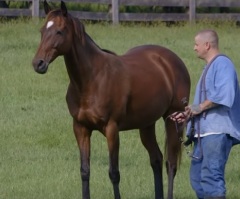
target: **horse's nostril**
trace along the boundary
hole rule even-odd
[[[42,64],[43,66],[44,61],[43,60],[39,60],[38,64],[38,68],[41,68]]]
[[[36,61],[34,65],[34,61],[33,64],[35,67],[36,72],[41,73],[39,74],[43,74],[47,72],[48,67],[48,63],[41,59],[40,59]]]
[[[40,59],[38,62],[37,67],[38,71],[42,71],[45,70],[46,66],[46,62],[44,60]]]

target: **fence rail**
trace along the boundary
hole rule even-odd
[[[80,19],[93,20],[98,20],[111,21],[115,24],[117,24],[121,21],[188,21],[194,23],[199,20],[205,19],[214,20],[229,20],[240,21],[240,13],[198,13],[196,8],[213,7],[238,8],[240,9],[240,0],[175,0],[114,0],[64,0],[65,3],[79,3],[102,4],[111,5],[111,11],[101,12],[94,12],[74,11],[68,10],[71,14]],[[188,12],[184,13],[134,13],[120,12],[120,6],[149,6],[172,7],[182,7],[187,8]],[[36,0],[31,0],[32,4],[31,8],[27,9],[22,9],[0,8],[0,16],[13,16],[44,17],[44,13],[42,9],[40,9],[40,4],[44,1]],[[58,2],[61,0],[49,0],[49,2]],[[20,1],[25,1],[23,0],[15,0],[15,2]]]

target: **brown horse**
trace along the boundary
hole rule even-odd
[[[61,2],[61,9],[52,10],[45,0],[44,8],[47,15],[46,22],[41,29],[41,42],[32,63],[36,72],[43,74],[47,72],[49,64],[54,61],[57,57],[63,55],[70,80],[66,98],[70,114],[73,118],[73,126],[76,139],[80,150],[82,189],[82,199],[90,199],[89,177],[90,179],[90,138],[93,130],[98,130],[106,137],[109,151],[109,176],[113,185],[115,199],[120,199],[119,184],[120,180],[119,165],[119,131],[134,129],[139,129],[142,143],[149,153],[150,161],[154,176],[155,192],[155,199],[161,199],[164,197],[163,190],[163,179],[162,174],[163,160],[163,156],[157,144],[155,132],[155,124],[158,119],[162,117],[165,121],[166,131],[166,164],[168,176],[168,199],[173,199],[173,183],[180,157],[181,157],[181,144],[179,140],[183,133],[181,128],[178,133],[172,120],[165,119],[173,112],[184,110],[185,104],[181,103],[184,97],[188,102],[190,87],[190,80],[188,72],[184,64],[176,54],[169,50],[163,47],[155,45],[145,45],[133,48],[123,55],[119,56],[110,51],[101,49],[90,37],[85,31],[84,26],[78,19],[73,17],[68,13],[64,2]]]

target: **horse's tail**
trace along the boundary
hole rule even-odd
[[[173,121],[168,117],[167,117],[164,122],[165,122],[165,136],[164,155],[164,159],[165,161],[169,161],[173,160],[173,163],[176,163],[177,168],[180,167],[182,157],[183,143],[183,136],[185,124],[178,124],[178,123]]]
[[[164,156],[165,162],[166,160],[173,161],[172,164],[176,164],[176,167],[180,167],[182,155],[183,145],[184,147],[184,141],[183,137],[184,129],[186,125],[186,123],[178,123],[177,121],[173,121],[170,117],[174,117],[173,112],[175,113],[177,113],[172,110],[170,112],[170,110],[166,113],[169,114],[164,116],[165,128],[165,133],[166,131],[165,137]],[[181,106],[182,104],[185,108],[188,104],[189,97],[185,97],[181,99]],[[184,111],[184,108],[182,108],[181,111]],[[171,150],[171,151],[168,150],[172,149]],[[171,155],[171,157],[168,156]]]

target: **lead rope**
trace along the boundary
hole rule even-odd
[[[185,142],[184,139],[180,136],[179,135],[179,140],[181,144],[186,152],[189,158],[190,157],[195,159],[199,159],[198,160],[202,158],[202,154],[200,157],[194,156],[192,152],[188,148],[190,144],[192,146],[193,139],[195,134],[195,117],[191,117],[191,120],[190,135],[189,135],[187,140]],[[172,121],[175,123],[176,133],[179,134],[179,129],[178,122],[176,121]],[[170,118],[171,116],[170,114],[166,119],[166,120]],[[176,112],[179,113],[185,113],[183,112]]]
[[[192,154],[188,148],[188,146],[192,144],[193,139],[195,132],[195,126],[194,128],[195,122],[194,123],[195,118],[193,117],[191,117],[191,128],[190,135],[186,141],[184,141],[184,139],[180,136],[179,136],[179,140],[181,144],[184,148],[184,149],[189,157],[192,157]],[[178,122],[176,121],[172,121],[175,123],[176,133],[179,135],[179,129]],[[186,106],[188,105],[188,103],[187,98],[185,97],[180,101]],[[171,116],[172,118],[172,114],[168,116],[167,117],[165,120],[165,132],[166,130],[166,122]],[[181,111],[177,112],[177,114],[182,113],[184,116],[184,111],[180,112]]]
[[[191,156],[188,154],[191,154],[190,150],[188,148],[189,143],[188,145],[184,144],[189,140],[185,141],[184,140],[180,135],[179,138],[179,140],[181,144],[184,148],[188,156]],[[176,133],[179,135],[179,130],[177,121],[171,121],[174,122],[176,130]],[[173,115],[169,115],[165,120],[165,133],[166,131],[166,121]],[[184,113],[184,111],[182,112],[176,112],[179,113]]]
[[[184,140],[180,135],[179,140],[185,151],[188,156],[191,157],[192,153],[191,152],[188,148],[188,146],[192,144],[192,140],[191,142],[190,139],[189,139],[185,141]],[[175,121],[176,132],[179,134],[178,129],[178,123]]]

